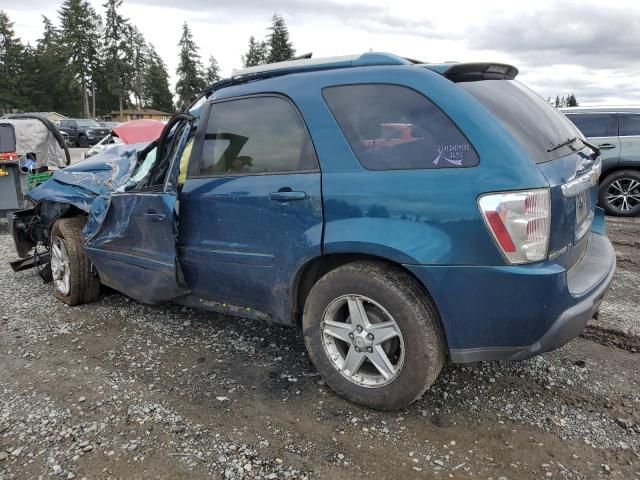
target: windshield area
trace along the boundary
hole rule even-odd
[[[169,176],[169,184],[174,187],[177,183],[179,164],[180,159],[189,139],[195,131],[192,117],[182,116],[186,118],[177,119],[164,138],[161,137],[158,141],[154,142],[152,149],[145,149],[144,158],[139,158],[139,163],[126,185],[124,186],[124,190],[138,189],[155,190],[161,189]]]
[[[76,122],[78,127],[89,128],[102,128],[100,124],[96,121],[92,120],[77,120]]]
[[[483,80],[471,82],[458,83],[457,85],[471,95],[491,111],[498,120],[524,149],[530,158],[536,163],[542,163],[560,158],[587,145],[581,141],[584,137],[576,127],[560,112],[534,92],[515,80]]]

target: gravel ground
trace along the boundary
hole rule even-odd
[[[558,351],[524,362],[447,366],[432,389],[405,411],[377,412],[344,401],[326,387],[308,360],[299,330],[171,306],[146,307],[115,293],[106,294],[94,304],[70,308],[55,300],[33,271],[13,275],[5,261],[15,256],[5,222],[0,223],[0,279],[4,295],[0,309],[0,479],[63,478],[93,479],[220,478],[376,478],[589,479],[640,479],[640,371],[634,333],[638,333],[638,221],[613,221],[608,226],[618,249],[619,268],[613,290],[603,306],[600,318],[586,334]]]
[[[616,250],[617,260],[617,272],[610,290],[601,309],[601,314],[593,325],[634,337],[640,337],[640,281],[640,218],[629,219],[608,217],[607,222],[607,230]]]

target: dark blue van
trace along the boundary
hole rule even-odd
[[[40,264],[53,282],[56,297],[71,305],[97,300],[102,283],[144,303],[175,302],[186,305],[302,327],[310,358],[331,387],[348,399],[375,408],[398,409],[417,399],[436,379],[446,358],[454,362],[524,359],[559,347],[579,334],[598,309],[615,270],[615,255],[605,233],[602,209],[596,208],[600,155],[567,118],[513,78],[519,73],[513,66],[491,63],[426,65],[390,54],[371,53],[323,60],[299,60],[247,69],[211,86],[188,111],[171,119],[156,143],[119,147],[56,173],[51,180],[30,192],[34,207],[11,215],[11,226],[20,259],[12,264],[16,271]],[[29,255],[35,246],[44,247],[47,252]]]

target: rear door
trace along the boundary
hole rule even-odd
[[[85,247],[86,251],[99,273],[101,282],[139,301],[146,303],[160,303],[188,293],[183,281],[176,255],[177,221],[175,180],[178,174],[179,159],[192,132],[190,123],[186,122],[176,126],[161,157],[156,159],[146,177],[132,190],[112,193],[109,198],[101,197],[94,201],[87,230],[91,232]],[[148,154],[155,155],[155,149]]]
[[[179,258],[187,284],[194,294],[205,299],[251,308],[269,314],[277,321],[288,321],[291,313],[289,291],[294,275],[301,265],[321,252],[322,225],[321,176],[314,148],[305,124],[295,105],[285,97],[269,94],[219,101],[210,105],[204,139],[194,147],[189,166],[189,175],[180,193]]]
[[[627,166],[640,167],[640,113],[619,113],[620,123],[620,142],[621,146],[620,159],[620,165]]]
[[[590,141],[600,149],[604,172],[618,165],[621,153],[621,143],[618,133],[618,113],[567,113],[566,115]]]

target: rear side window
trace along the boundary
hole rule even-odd
[[[234,174],[250,174],[312,170],[317,169],[317,160],[310,137],[300,115],[294,106],[284,98],[268,96],[260,96],[220,102],[212,106],[206,130],[198,175],[203,176]]]
[[[586,113],[581,114],[567,114],[567,116],[578,128],[584,135],[586,137],[602,137],[617,136],[618,134],[617,114],[601,113],[594,114]]]
[[[620,136],[640,136],[640,114],[620,114]]]
[[[476,166],[479,162],[478,155],[466,138],[457,127],[443,112],[424,96],[410,88],[394,85],[374,84],[328,87],[323,90],[324,98],[357,158],[366,169],[373,170],[453,168]]]
[[[492,112],[495,117],[520,145],[534,163],[541,163],[559,158],[570,154],[573,150],[571,145],[555,149],[554,147],[572,138],[581,136],[579,130],[561,113],[538,95],[515,80],[484,80],[460,83],[456,84],[470,94]]]

